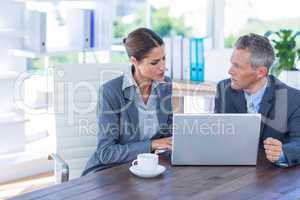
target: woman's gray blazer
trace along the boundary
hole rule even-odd
[[[98,134],[98,140],[97,149],[89,160],[83,173],[84,175],[90,172],[99,170],[119,164],[127,162],[136,158],[137,154],[149,152],[151,151],[151,140],[166,137],[171,135],[172,123],[172,83],[170,78],[165,77],[165,83],[158,84],[157,91],[157,95],[158,99],[157,104],[157,114],[160,130],[150,139],[141,141],[138,119],[138,110],[133,102],[134,98],[134,88],[130,87],[122,90],[122,87],[124,76],[120,76],[104,84],[99,91],[97,112]]]

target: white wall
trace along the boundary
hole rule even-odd
[[[233,49],[215,49],[217,50],[212,50],[205,52],[205,81],[208,81],[217,82],[224,79],[228,78],[228,72],[230,65],[230,60]]]
[[[25,122],[23,113],[17,113],[14,104],[13,92],[16,80],[19,74],[26,70],[26,65],[25,58],[18,58],[12,55],[10,49],[19,48],[22,46],[23,37],[18,33],[22,31],[23,24],[22,20],[25,7],[23,3],[17,3],[13,1],[2,1],[0,8],[0,85],[1,83],[0,92],[1,90],[0,97],[1,101],[0,108],[0,116],[6,120],[0,119],[0,134],[2,134],[2,138],[0,141],[0,156],[9,153],[13,153],[23,151],[25,146]],[[4,134],[10,137],[3,137]]]
[[[0,92],[0,97],[1,101],[0,106],[0,157],[0,182],[11,180],[50,170],[49,161],[45,158],[42,159],[40,155],[34,155],[39,152],[27,153],[27,145],[25,148],[25,132],[26,120],[24,118],[24,113],[18,110],[17,109],[14,104],[13,92],[17,77],[26,70],[26,57],[17,57],[12,54],[12,50],[23,47],[24,33],[23,21],[25,8],[24,2],[17,2],[10,0],[5,1],[1,1],[0,12]]]

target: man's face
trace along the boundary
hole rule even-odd
[[[250,58],[251,54],[249,50],[243,49],[235,49],[232,55],[231,60],[231,66],[228,72],[230,75],[231,81],[231,85],[232,89],[239,90],[246,90],[251,88],[259,79],[258,72],[252,68],[250,61]]]

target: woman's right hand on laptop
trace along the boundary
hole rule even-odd
[[[171,150],[172,148],[172,137],[169,137],[165,138],[152,140],[151,145],[151,149],[152,151],[156,150],[163,149]]]

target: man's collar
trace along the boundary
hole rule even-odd
[[[247,96],[251,96],[253,98],[260,96],[263,96],[263,94],[268,86],[269,86],[270,82],[268,77],[266,77],[266,81],[265,83],[259,90],[252,94],[248,93],[244,91],[244,94]]]

